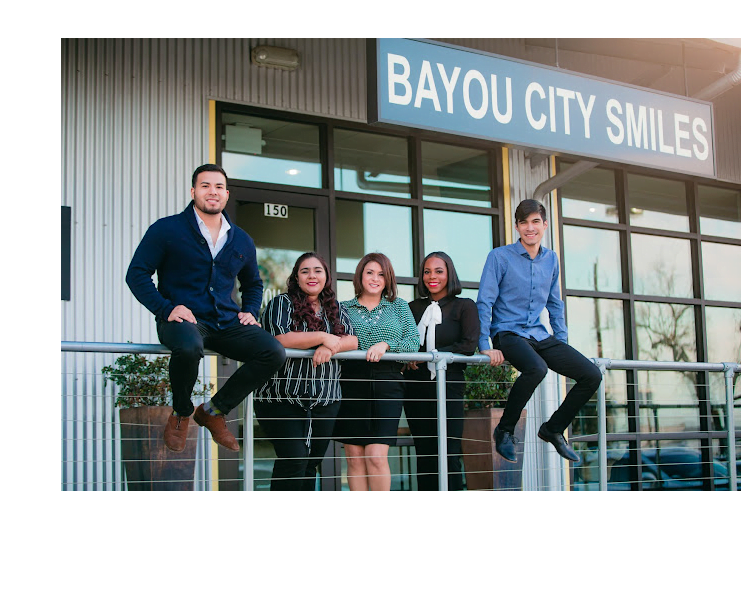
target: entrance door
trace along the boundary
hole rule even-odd
[[[230,217],[253,238],[256,246],[258,264],[264,287],[261,311],[271,298],[286,291],[286,282],[298,256],[307,251],[316,251],[329,261],[329,243],[328,212],[326,197],[303,195],[267,190],[256,190],[232,186],[230,190]]]
[[[261,314],[270,299],[286,291],[286,282],[298,256],[308,251],[315,251],[329,261],[329,217],[326,197],[241,187],[230,182],[228,212],[230,218],[253,238],[256,248],[257,261],[263,283],[263,296]],[[273,447],[266,438],[257,421],[253,419],[255,442],[254,478],[256,490],[267,490],[270,486],[270,478],[275,457]],[[335,444],[330,446],[321,468],[321,489],[330,490],[340,489],[339,445]],[[220,489],[238,489],[242,469],[235,463],[220,463],[220,477],[226,481]],[[224,360],[230,368],[221,367],[220,372],[224,380],[236,369],[236,363]],[[244,416],[241,406],[238,415],[233,418],[238,420]],[[239,303],[239,292],[234,297]]]

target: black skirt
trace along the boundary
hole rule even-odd
[[[335,423],[333,439],[346,444],[365,446],[372,444],[385,444],[391,446],[396,444],[398,427],[403,405],[404,390],[401,371],[401,362],[372,362],[349,360],[342,363],[342,377],[341,381],[342,399],[340,410]]]

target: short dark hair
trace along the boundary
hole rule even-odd
[[[518,223],[526,221],[529,216],[534,213],[538,213],[544,222],[547,220],[545,207],[539,201],[532,199],[527,199],[520,202],[515,211],[515,221]]]
[[[418,292],[421,297],[429,297],[430,293],[423,280],[424,274],[424,268],[427,261],[431,258],[438,258],[444,261],[446,265],[448,278],[447,281],[447,296],[458,296],[462,291],[462,286],[451,258],[445,252],[437,251],[429,253],[421,263],[417,287],[418,287]]]
[[[356,297],[362,295],[362,274],[367,264],[371,262],[377,262],[381,267],[385,282],[385,287],[381,295],[386,297],[388,301],[393,302],[397,296],[397,287],[395,275],[392,265],[388,257],[381,253],[376,252],[367,254],[361,259],[357,266],[353,279],[353,284]]]
[[[203,172],[217,172],[223,174],[227,183],[228,183],[228,178],[226,173],[223,168],[217,165],[208,163],[209,164],[204,164],[196,168],[192,176],[192,187],[195,188],[197,180],[198,175]]]

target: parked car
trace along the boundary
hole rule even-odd
[[[682,447],[671,447],[656,449],[645,449],[641,451],[641,479],[644,490],[701,490],[703,486],[702,476],[703,472],[701,451],[695,449]],[[608,491],[629,491],[635,480],[633,468],[634,464],[627,450],[613,451],[608,459]],[[598,489],[598,460],[596,451],[591,451],[584,454],[582,463],[574,465],[575,490],[591,490]],[[716,490],[729,490],[728,469],[719,461],[713,460],[714,482]]]

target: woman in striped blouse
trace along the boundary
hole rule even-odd
[[[343,399],[339,415],[335,424],[334,439],[344,443],[348,467],[348,484],[352,491],[379,490],[389,491],[391,480],[388,459],[389,445],[395,445],[403,401],[402,363],[380,360],[384,353],[417,352],[420,344],[418,331],[407,302],[396,296],[397,288],[393,268],[388,258],[381,253],[369,253],[362,258],[356,269],[353,281],[356,298],[342,303],[347,310],[361,350],[366,350],[366,361],[344,361],[342,383]]]
[[[272,474],[271,490],[315,490],[316,469],[326,452],[340,405],[339,363],[331,357],[338,352],[356,349],[358,344],[347,313],[338,302],[332,289],[329,269],[325,260],[316,253],[308,252],[298,258],[287,282],[287,293],[271,299],[262,315],[262,324],[285,348],[304,349],[316,348],[312,358],[288,359],[278,371],[255,395],[254,408],[260,425],[274,446],[277,457]]]

